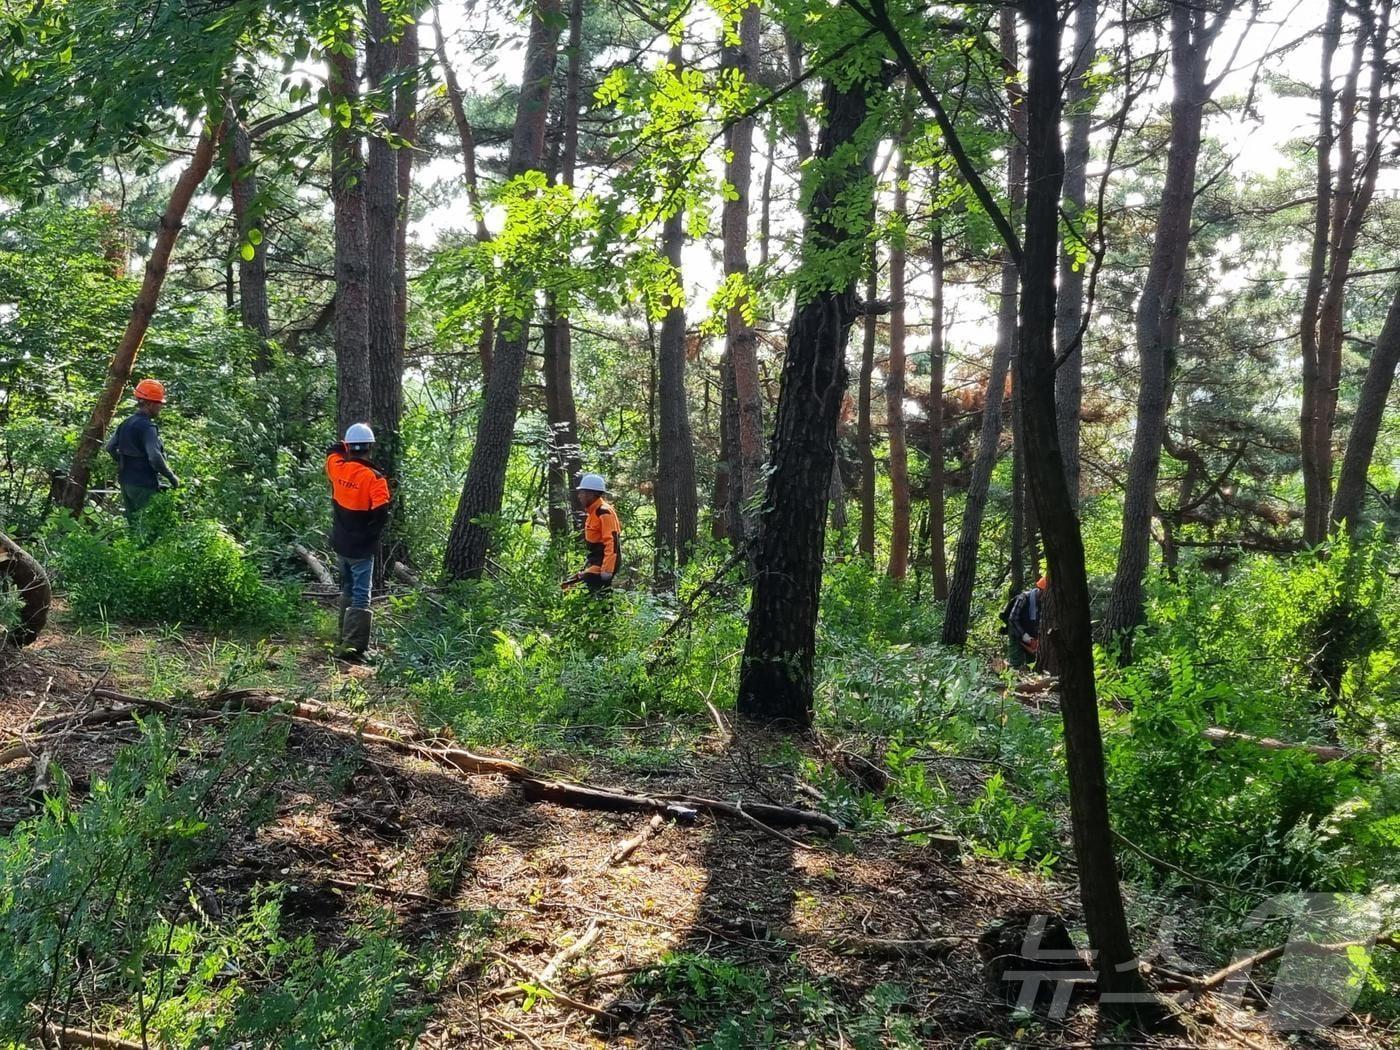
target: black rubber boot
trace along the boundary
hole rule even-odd
[[[357,661],[362,660],[369,647],[373,615],[370,609],[351,608],[345,609],[340,654],[344,660]]]

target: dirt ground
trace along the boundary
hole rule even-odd
[[[769,1018],[782,1027],[769,1046],[893,1045],[891,1012],[920,1045],[935,1047],[1365,1047],[1398,1045],[1393,1034],[1358,1025],[1287,1039],[1250,1027],[1209,998],[1191,1008],[1176,1032],[1129,1036],[1100,1023],[1092,1004],[1077,1005],[1063,1021],[1015,1013],[986,983],[976,941],[994,917],[1017,912],[1055,913],[1075,924],[1077,890],[962,851],[955,857],[909,836],[867,835],[830,840],[800,831],[772,832],[732,819],[652,823],[651,815],[566,808],[528,800],[518,784],[499,775],[467,775],[387,745],[359,741],[300,720],[291,727],[290,747],[298,765],[328,774],[299,778],[282,792],[275,817],[250,838],[234,839],[198,877],[200,890],[224,916],[239,913],[258,884],[282,883],[286,923],[333,945],[355,918],[389,907],[400,940],[411,947],[457,937],[461,955],[433,1000],[421,1047],[529,1046],[533,1047],[759,1045]],[[137,695],[218,687],[213,642],[116,629],[104,636],[71,634],[60,624],[34,646],[0,663],[0,750],[25,737],[40,718],[115,704],[92,696],[95,685]],[[558,775],[629,791],[810,806],[768,738],[726,739],[715,725],[681,761],[610,769],[593,755],[533,755],[532,765]],[[333,705],[353,691],[374,717],[411,728],[412,714],[366,670],[339,667],[312,648],[273,647],[270,663],[284,682],[300,681],[303,694]],[[49,750],[82,793],[138,731],[129,720],[75,728]],[[22,756],[0,767],[0,829],[33,811],[34,760]],[[728,984],[693,974],[677,960],[710,960],[734,979]],[[613,862],[621,843],[643,831],[655,831],[626,860]],[[843,1030],[853,1018],[874,1026],[874,1036]],[[520,986],[549,989],[539,997]]]

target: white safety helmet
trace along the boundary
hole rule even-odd
[[[343,438],[346,445],[367,445],[375,443],[375,437],[370,425],[363,423],[354,423],[348,427]]]
[[[604,493],[608,491],[606,482],[603,477],[597,474],[590,473],[582,475],[576,487],[576,491],[593,491]]]

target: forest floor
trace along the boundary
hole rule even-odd
[[[432,1010],[420,1046],[688,1046],[1174,1047],[1393,1046],[1388,1035],[1356,1025],[1283,1038],[1250,1026],[1208,999],[1192,1008],[1174,1034],[1136,1035],[1101,1024],[1092,1005],[1074,1006],[1063,1020],[1013,1011],[986,985],[976,941],[994,917],[1040,911],[1077,918],[1075,887],[963,851],[955,856],[906,835],[816,836],[790,830],[775,835],[744,822],[701,815],[690,825],[666,822],[623,862],[612,859],[620,844],[650,826],[651,816],[575,809],[529,800],[518,784],[499,775],[469,775],[305,721],[294,721],[289,740],[290,769],[271,820],[229,843],[196,873],[194,893],[209,915],[239,915],[256,886],[281,885],[283,924],[329,947],[349,936],[359,919],[388,910],[395,937],[411,952],[451,948],[449,963],[432,985],[414,990]],[[94,696],[99,687],[164,699],[206,695],[228,683],[227,654],[210,638],[113,627],[100,633],[78,633],[60,614],[45,636],[0,669],[0,742],[22,739],[40,719],[113,705]],[[559,777],[626,790],[811,806],[795,781],[795,746],[784,738],[747,734],[738,741],[713,722],[681,728],[660,724],[635,728],[630,747],[530,754],[530,767]],[[409,728],[415,713],[369,669],[336,664],[315,642],[271,644],[242,685],[343,707]],[[81,797],[140,730],[129,719],[74,727],[45,747]],[[33,810],[34,761],[12,761],[0,769],[0,811],[14,820]],[[976,767],[952,763],[946,775],[976,777]]]

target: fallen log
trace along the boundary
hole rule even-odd
[[[526,799],[553,803],[572,808],[594,809],[614,812],[637,811],[652,811],[685,823],[693,822],[697,816],[695,808],[658,797],[620,792],[556,780],[527,776],[520,780]]]
[[[33,642],[45,626],[52,601],[51,585],[45,570],[37,561],[4,533],[0,533],[0,575],[17,589],[20,599],[20,617],[18,627],[8,631],[0,626],[0,646],[9,645],[23,647]]]
[[[408,585],[416,587],[421,586],[421,578],[410,570],[402,561],[394,561],[391,566],[391,574],[395,577]]]
[[[338,588],[338,583],[324,562],[314,553],[300,543],[292,544],[292,550],[305,565],[314,579],[321,585],[328,588]]]
[[[241,690],[212,694],[195,702],[195,709],[214,712],[225,706],[260,711],[318,725],[329,733],[362,742],[378,744],[460,772],[475,775],[500,775],[521,783],[527,798],[578,808],[617,812],[640,811],[657,813],[684,822],[694,821],[697,811],[784,828],[809,827],[833,836],[841,830],[838,821],[824,813],[761,802],[739,804],[685,794],[646,795],[622,792],[548,778],[514,760],[479,755],[460,748],[433,746],[417,738],[404,739],[399,728],[316,703],[290,701],[253,690]],[[170,705],[101,688],[92,692],[95,696],[128,704],[177,711]],[[383,731],[376,733],[364,732],[365,725]]]
[[[1337,761],[1357,757],[1365,753],[1349,750],[1338,746],[1310,744],[1290,742],[1268,737],[1263,737],[1218,727],[1209,727],[1200,731],[1200,736],[1216,745],[1237,742],[1246,742],[1262,749],[1276,751],[1299,750],[1307,752],[1324,761]]]
[[[144,1050],[142,1043],[128,1040],[90,1030],[59,1026],[51,1023],[45,1026],[48,1037],[58,1047],[83,1047],[95,1050]]]
[[[650,839],[658,834],[664,826],[664,818],[658,813],[653,816],[638,834],[622,841],[608,858],[608,866],[616,866],[626,861],[639,848]]]
[[[1302,941],[1294,941],[1261,951],[1233,962],[1229,965],[1203,978],[1188,978],[1192,987],[1178,994],[1177,1001],[1184,1002],[1222,986],[1235,976],[1249,973],[1254,967],[1277,959],[1286,954],[1323,955],[1342,953],[1354,948],[1386,947],[1400,951],[1400,931],[1378,935],[1373,941],[1350,941],[1334,943],[1321,943]]]

